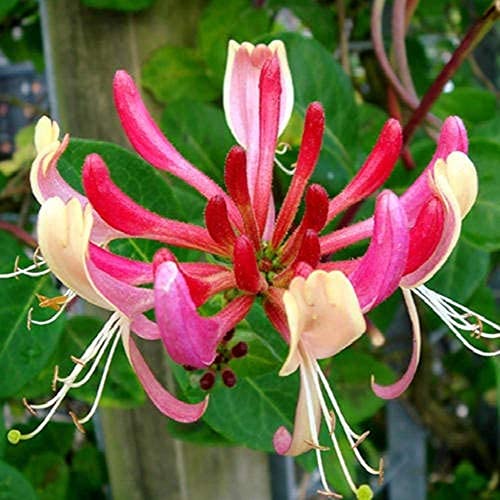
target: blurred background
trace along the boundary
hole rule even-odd
[[[114,72],[122,67],[134,76],[152,113],[169,139],[190,161],[221,182],[225,155],[234,141],[226,127],[222,109],[222,85],[228,39],[266,43],[277,37],[286,43],[297,99],[292,119],[281,140],[291,146],[280,160],[289,165],[296,159],[305,107],[314,99],[323,102],[327,117],[325,147],[312,180],[323,183],[331,196],[340,191],[367,157],[385,120],[392,115],[408,125],[406,148],[387,186],[401,194],[431,159],[439,124],[448,115],[459,114],[468,128],[471,156],[478,169],[481,190],[478,203],[465,222],[460,244],[430,286],[498,322],[500,225],[499,220],[500,153],[499,74],[500,49],[499,4],[481,0],[337,1],[289,0],[0,0],[0,230],[0,272],[10,272],[18,254],[29,261],[29,250],[36,247],[33,231],[37,206],[29,189],[29,167],[35,155],[33,143],[34,122],[44,114],[52,115],[72,137],[110,142],[129,148],[114,113],[111,84]],[[297,461],[273,455],[270,437],[285,418],[292,422],[297,381],[278,382],[276,374],[287,348],[257,308],[237,331],[237,338],[248,342],[250,363],[235,363],[236,389],[215,388],[210,409],[202,423],[189,426],[166,421],[149,403],[121,351],[114,361],[98,414],[82,434],[75,427],[67,411],[84,412],[92,402],[98,382],[75,392],[41,435],[15,447],[0,438],[0,500],[165,499],[224,499],[301,500],[318,498],[319,481],[311,455]],[[351,423],[357,431],[372,430],[364,451],[375,464],[382,455],[386,464],[385,482],[372,484],[377,498],[394,500],[499,499],[500,364],[497,359],[477,357],[463,348],[434,314],[419,303],[424,333],[423,359],[413,385],[400,400],[386,404],[371,394],[368,377],[389,381],[406,368],[410,344],[409,325],[399,297],[394,297],[371,313],[371,333],[332,361],[330,379]],[[23,407],[22,398],[41,401],[48,396],[55,364],[64,371],[70,367],[69,353],[77,355],[103,324],[100,314],[77,304],[50,327],[26,329],[26,314],[32,306],[39,320],[45,317],[34,294],[56,295],[58,283],[46,278],[2,281],[0,290],[0,430],[34,428],[37,420]],[[172,206],[187,194],[173,181],[167,181],[177,200],[170,199],[139,161],[120,148],[96,142],[74,141],[60,163],[64,176],[76,186],[83,152],[98,151],[108,156],[111,170],[122,176],[122,187],[160,214],[180,210],[185,220],[202,220],[203,204],[193,198],[179,210]],[[143,346],[156,372],[187,399],[199,400],[199,386],[170,365],[162,348]],[[373,199],[334,221],[335,226],[366,217],[373,208]],[[334,458],[327,471],[334,487],[350,498]],[[153,247],[130,248],[126,242],[116,249],[128,255],[151,257]],[[277,169],[276,199],[283,198],[289,178]],[[418,105],[425,95],[430,96],[430,115]],[[140,171],[142,189],[132,186]]]

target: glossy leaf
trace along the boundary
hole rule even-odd
[[[24,475],[3,461],[0,461],[0,500],[16,500],[20,499],[27,500],[39,500],[33,488]]]
[[[59,340],[64,323],[64,318],[60,319],[48,327],[33,325],[31,331],[27,329],[27,316],[30,308],[34,306],[33,319],[46,319],[53,314],[54,310],[40,309],[35,294],[40,294],[50,297],[60,295],[60,292],[54,287],[51,275],[47,275],[40,278],[33,278],[22,276],[17,279],[3,279],[0,288],[0,313],[2,320],[2,328],[0,332],[0,397],[5,397],[13,395],[43,368],[54,351]],[[12,272],[16,256],[24,254],[20,244],[5,232],[0,232],[0,247],[2,251],[0,257],[0,272]],[[27,257],[21,257],[19,267],[28,266],[31,262]]]
[[[219,95],[219,91],[208,78],[204,62],[198,53],[192,48],[165,46],[155,51],[142,67],[142,82],[144,87],[151,91],[157,100],[167,103],[186,98],[202,101],[211,101]]]

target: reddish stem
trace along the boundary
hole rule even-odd
[[[406,144],[412,136],[417,128],[441,93],[444,86],[461,65],[464,60],[482,39],[500,16],[500,0],[496,0],[496,2],[486,10],[484,14],[476,21],[466,34],[462,41],[453,54],[451,58],[431,85],[404,128],[404,143]]]
[[[27,245],[33,248],[37,248],[38,244],[36,240],[31,235],[21,228],[19,227],[4,221],[0,221],[0,229],[8,232]]]

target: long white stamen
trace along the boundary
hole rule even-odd
[[[352,491],[356,494],[357,488],[353,480],[343,456],[343,455],[336,437],[328,409],[325,402],[318,379],[317,374],[313,368],[312,375],[315,386],[316,392],[317,393],[322,411],[335,451],[345,477]],[[311,360],[309,360],[309,364],[312,365]]]
[[[26,275],[32,277],[37,277],[45,275],[51,272],[49,268],[42,271],[34,271],[35,269],[39,269],[41,265],[45,265],[45,261],[42,260],[29,266],[25,268],[18,268],[17,264],[18,260],[17,258],[14,268],[15,268],[13,272],[9,273],[0,274],[0,279],[4,279],[16,277],[22,275]]]
[[[275,156],[274,160],[275,164],[286,174],[290,176],[292,176],[295,172],[296,167],[288,168],[283,165],[280,160],[278,160]]]
[[[358,440],[362,437],[353,431],[348,424],[344,416],[329,384],[318,363],[314,359],[314,364],[316,371],[320,378],[323,386],[334,409],[337,418],[341,425],[345,435],[358,461],[367,472],[373,475],[379,475],[380,471],[367,464],[356,444]],[[328,411],[325,404],[325,409],[322,409],[330,431],[330,419],[326,418]],[[318,384],[317,389],[319,395],[321,393],[321,389]],[[320,401],[323,399],[321,395]]]
[[[101,398],[107,378],[109,371],[110,366],[113,359],[116,348],[121,337],[121,333],[120,331],[116,334],[108,355],[103,371],[95,398],[92,406],[90,410],[85,417],[78,419],[79,423],[83,425],[91,419],[95,412],[97,408]]]
[[[106,380],[112,358],[121,335],[124,324],[123,319],[118,312],[114,312],[108,320],[102,329],[85,350],[83,354],[79,359],[68,376],[63,378],[57,378],[57,381],[64,383],[55,396],[45,403],[34,405],[30,405],[30,409],[34,410],[50,408],[40,423],[32,432],[23,435],[18,430],[14,429],[10,431],[8,437],[11,442],[16,443],[20,440],[30,439],[39,433],[47,424],[51,419],[68,393],[70,389],[83,385],[90,377],[97,367],[97,363],[95,361],[89,371],[81,381],[75,382],[79,375],[86,367],[87,363],[96,357],[100,360],[114,336],[114,341],[112,345],[106,362],[104,368],[103,374],[96,394],[97,402],[94,402],[88,415],[77,422],[81,424],[87,422],[95,412],[98,402],[101,398],[105,380]]]
[[[319,449],[318,434],[318,430],[316,426],[316,419],[312,400],[311,387],[309,386],[309,382],[307,374],[310,374],[314,376],[314,372],[309,362],[307,353],[303,352],[304,364],[304,369],[299,370],[304,385],[306,400],[306,405],[311,435],[312,436],[313,444],[318,447],[315,450],[318,467],[322,484],[325,491],[330,492],[330,489],[327,482],[321,455],[321,450]]]
[[[459,328],[470,332],[471,328],[461,328],[456,326],[456,322],[454,322],[450,319],[450,315],[442,300],[442,296],[424,287],[419,287],[412,290],[415,294],[423,300],[442,320],[460,341],[460,342],[477,355],[485,357],[492,357],[500,354],[500,350],[492,351],[484,351],[475,347],[465,338],[459,330]],[[480,316],[476,316],[482,321],[484,319]],[[485,336],[482,332],[478,332],[481,336]],[[488,321],[488,324],[495,324],[492,322]],[[467,309],[462,306],[463,310]]]
[[[496,338],[500,338],[500,325],[477,313],[459,303],[428,288],[422,285],[412,290],[420,297],[426,296],[434,303],[438,303],[443,306],[452,318],[458,320],[459,324],[455,324],[459,328],[467,330],[476,331],[479,325],[470,323],[467,318],[479,320],[483,326],[485,323],[497,331],[495,333],[485,332],[479,332],[482,337],[495,339]]]

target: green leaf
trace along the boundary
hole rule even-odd
[[[427,286],[433,290],[451,298],[458,302],[465,303],[485,279],[489,268],[489,254],[472,246],[466,241],[462,239],[458,244],[441,270],[428,282]]]
[[[203,101],[213,101],[220,93],[220,89],[214,86],[208,77],[206,68],[203,60],[195,49],[183,47],[165,46],[153,52],[151,56],[142,66],[141,79],[143,86],[151,91],[157,100],[167,103],[182,99],[189,99]]]
[[[70,490],[76,494],[76,499],[88,499],[97,500],[106,498],[103,492],[103,488],[107,480],[106,465],[103,453],[97,449],[95,445],[87,442],[76,452],[72,460],[70,472]]]
[[[152,5],[155,0],[80,0],[83,4],[89,7],[99,9],[107,9],[121,11],[131,12],[135,12],[146,9]]]
[[[13,156],[10,160],[0,161],[0,171],[4,176],[9,176],[18,171],[24,167],[28,167],[36,156],[36,153],[33,141],[35,127],[33,124],[22,128],[17,132],[15,139],[15,151]]]
[[[67,465],[62,457],[52,452],[46,452],[42,454],[31,456],[28,461],[27,465],[23,468],[23,472],[35,487],[39,500],[65,500],[68,491],[69,479],[69,470]]]
[[[298,394],[297,374],[287,377],[281,377],[275,372],[265,374],[254,378],[246,377],[240,378],[234,388],[229,389],[219,383],[211,393],[211,400],[204,419],[211,427],[231,441],[242,444],[253,449],[268,451],[273,451],[272,441],[273,435],[280,425],[284,425],[290,430],[293,426],[293,417]]]
[[[333,58],[332,54],[315,40],[307,39],[293,33],[285,33],[279,37],[285,42],[292,74],[295,92],[295,108],[303,118],[308,105],[314,101],[320,101],[325,109],[326,117],[326,126],[321,157],[313,177],[313,182],[319,182],[328,188],[330,194],[339,192],[354,174],[358,148],[358,111],[354,99],[354,94],[350,80],[341,67]]]
[[[198,41],[200,52],[206,64],[208,76],[219,94],[222,89],[222,85],[226,61],[228,43],[231,38],[238,42],[251,41],[268,32],[270,25],[270,12],[265,8],[256,7],[246,0],[232,0],[228,2],[224,0],[212,0],[204,10],[199,24],[198,35]]]
[[[33,488],[26,478],[19,471],[2,461],[0,461],[0,500],[37,500],[37,496]]]
[[[484,122],[494,118],[496,111],[496,99],[494,94],[488,91],[476,88],[469,88],[459,87],[449,93],[443,93],[439,98],[433,107],[433,110],[439,117],[444,118],[451,115],[459,115],[464,121],[469,128],[478,123]]]
[[[225,158],[230,148],[236,143],[227,126],[223,111],[213,105],[185,100],[170,105],[166,108],[161,120],[161,127],[163,132],[181,153],[194,165],[219,183],[223,184],[223,177]]]
[[[71,450],[76,431],[78,432],[73,424],[69,422],[61,422],[53,421],[43,429],[44,430],[33,439],[25,440],[14,446],[8,445],[5,455],[7,461],[16,467],[21,468],[25,466],[27,462],[26,457],[37,456],[43,454],[48,450],[60,456],[64,456]],[[21,433],[26,433],[30,432],[40,423],[40,419],[32,416],[26,423],[16,423],[15,426]]]
[[[3,0],[0,4],[0,21],[2,21],[13,9],[19,2],[19,0]]]
[[[49,326],[41,326],[33,325],[31,331],[27,328],[26,320],[30,308],[34,307],[33,318],[39,320],[48,319],[55,311],[38,308],[35,294],[41,294],[47,296],[56,296],[61,294],[53,285],[51,276],[47,275],[40,278],[31,278],[23,275],[17,279],[3,279],[0,289],[0,316],[2,323],[2,328],[0,332],[0,397],[7,397],[14,394],[43,368],[54,351],[58,343],[64,322],[63,317]],[[0,272],[12,272],[16,256],[23,254],[23,249],[17,241],[5,232],[0,232],[0,247],[2,251],[0,258]],[[32,263],[27,257],[21,257],[19,267],[26,267]]]
[[[484,250],[493,251],[500,249],[500,200],[498,194],[498,187],[500,183],[500,170],[498,166],[498,158],[500,158],[500,144],[486,139],[471,139],[469,154],[477,169],[479,181],[479,193],[477,201],[464,221],[462,234],[467,241]]]
[[[383,384],[388,382],[394,378],[392,370],[385,364],[376,360],[372,355],[366,354],[353,348],[349,348],[336,355],[332,360],[330,365],[331,373],[329,379],[332,388],[346,419],[351,425],[355,425],[372,416],[384,405],[385,401],[377,397],[371,389],[370,382],[371,375],[374,375],[377,381]]]

